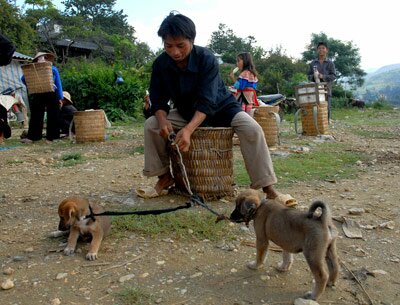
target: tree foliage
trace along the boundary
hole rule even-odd
[[[306,61],[310,61],[317,57],[316,50],[317,43],[322,41],[328,43],[329,51],[328,57],[332,59],[335,64],[338,82],[347,83],[353,88],[362,86],[366,72],[362,70],[360,66],[361,62],[361,57],[359,53],[359,49],[351,42],[345,42],[329,37],[324,33],[322,32],[318,34],[311,34],[311,40],[306,49],[302,54],[303,60]]]
[[[228,28],[225,24],[219,24],[218,31],[213,32],[208,47],[216,53],[221,54],[224,62],[233,64],[236,63],[236,55],[241,52],[246,51],[252,53],[253,49],[253,44],[257,42],[253,36],[249,36],[243,39],[235,35],[232,29]]]
[[[38,42],[38,36],[35,31],[31,26],[21,15],[19,8],[13,5],[5,0],[0,0],[0,31],[10,39],[16,47],[19,52],[29,54],[34,52],[36,43]]]
[[[130,117],[140,117],[142,113],[143,97],[149,81],[149,74],[142,68],[138,69],[132,68],[125,68],[117,66],[110,66],[99,60],[90,63],[83,60],[72,60],[60,71],[64,89],[70,93],[78,110],[93,109],[101,109],[105,110],[110,120],[115,121],[125,120]],[[116,81],[117,72],[123,77],[124,81],[122,84],[117,84]]]
[[[65,15],[71,17],[78,16],[84,18],[85,22],[91,23],[94,28],[99,28],[106,33],[110,35],[114,35],[116,34],[126,38],[134,39],[134,28],[127,23],[127,15],[123,14],[123,10],[118,11],[113,10],[117,0],[66,0],[61,2],[65,5]]]

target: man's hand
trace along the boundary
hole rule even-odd
[[[190,145],[190,140],[192,133],[193,132],[189,129],[185,127],[184,127],[177,133],[175,141],[174,140],[175,143],[178,147],[180,151],[185,152],[189,151]]]
[[[174,131],[171,123],[167,118],[167,113],[163,110],[158,110],[155,114],[156,117],[158,121],[160,129],[160,133],[159,133],[163,138],[167,139],[169,134]]]

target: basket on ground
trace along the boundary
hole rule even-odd
[[[328,111],[327,102],[322,102],[318,104],[305,104],[301,106],[300,110],[301,114],[302,128],[302,134],[310,136],[314,136],[322,134],[328,134]]]
[[[94,142],[101,142],[105,140],[105,115],[103,110],[93,110],[89,111],[75,111],[73,119],[75,126],[75,135],[77,143]]]
[[[264,132],[265,138],[268,145],[270,147],[276,146],[279,142],[279,125],[280,121],[279,112],[279,106],[264,106],[262,107],[256,107],[254,113],[254,118],[262,128]]]
[[[299,109],[295,115],[295,128],[297,133],[297,118],[299,114],[301,115],[302,127],[302,135],[314,136],[327,133],[329,123],[328,118],[327,87],[327,83],[308,83],[302,85],[296,86],[296,99]]]
[[[232,128],[220,128],[198,127],[192,135],[190,148],[188,152],[180,152],[181,154],[184,167],[180,166],[180,157],[177,151],[171,148],[171,156],[172,170],[175,181],[175,186],[180,190],[185,192],[187,191],[185,183],[183,170],[185,170],[189,181],[191,191],[199,194],[205,199],[217,199],[226,196],[234,196],[233,162],[232,139],[234,133]]]
[[[52,62],[39,62],[37,63],[33,63],[22,65],[23,75],[24,73],[25,80],[29,94],[41,93],[48,92],[54,92],[54,83],[52,71]]]

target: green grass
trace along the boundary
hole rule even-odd
[[[144,154],[144,146],[137,146],[133,148],[133,154]]]
[[[293,153],[286,157],[282,157],[272,156],[273,164],[278,181],[277,185],[280,187],[286,187],[300,181],[304,182],[326,180],[335,180],[356,177],[359,171],[359,167],[354,163],[359,160],[364,161],[368,159],[367,155],[362,154],[359,152],[352,151],[349,147],[342,143],[335,142],[333,143],[322,143],[312,149],[309,153],[293,154]],[[245,168],[243,160],[235,160],[234,165],[235,181],[238,186],[247,186],[251,184]]]
[[[349,126],[366,126],[385,127],[400,126],[400,111],[396,110],[387,110],[383,111],[378,109],[368,108],[364,111],[360,111],[356,109],[337,109],[332,110],[332,118],[334,121],[338,120]]]
[[[60,158],[60,162],[58,165],[58,166],[63,167],[69,167],[77,165],[85,162],[85,160],[80,153],[66,153],[68,154],[63,154]]]
[[[126,234],[131,231],[136,233],[151,236],[166,236],[184,240],[186,239],[190,240],[194,239],[201,240],[207,239],[213,241],[221,239],[232,240],[236,238],[238,226],[229,226],[227,222],[223,221],[216,223],[216,216],[205,210],[195,210],[201,207],[193,208],[193,206],[190,210],[182,211],[159,215],[133,216],[113,217],[113,226],[114,234]],[[232,207],[227,205],[227,209],[223,213],[228,216]]]
[[[119,305],[147,305],[154,304],[154,297],[149,293],[141,288],[137,287],[126,287],[126,288],[119,292],[115,293],[115,295],[118,301],[116,304]]]

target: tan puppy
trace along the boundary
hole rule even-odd
[[[230,217],[231,221],[248,223],[254,219],[254,228],[256,236],[256,261],[249,263],[248,267],[255,270],[261,267],[264,263],[270,240],[281,247],[283,250],[283,260],[278,266],[278,271],[289,271],[293,261],[292,253],[304,252],[303,253],[315,279],[315,284],[312,291],[306,293],[305,298],[317,300],[324,291],[327,284],[330,286],[334,285],[338,275],[339,267],[336,249],[336,241],[337,233],[332,222],[330,212],[328,206],[324,203],[320,201],[314,202],[306,213],[295,209],[286,207],[271,200],[261,199],[260,193],[254,190],[246,190],[238,195],[236,202],[236,207]],[[320,216],[313,215],[318,208],[321,208],[322,212]]]
[[[71,197],[63,200],[60,204],[58,210],[60,220],[58,229],[62,231],[69,230],[69,234],[67,246],[64,250],[64,255],[73,255],[79,236],[85,237],[87,236],[92,238],[89,249],[89,251],[86,256],[86,259],[91,260],[97,259],[97,254],[102,241],[103,237],[109,233],[111,222],[109,216],[97,216],[95,217],[91,214],[96,213],[100,213],[104,211],[101,206],[91,203],[90,205],[87,199],[76,197]]]

